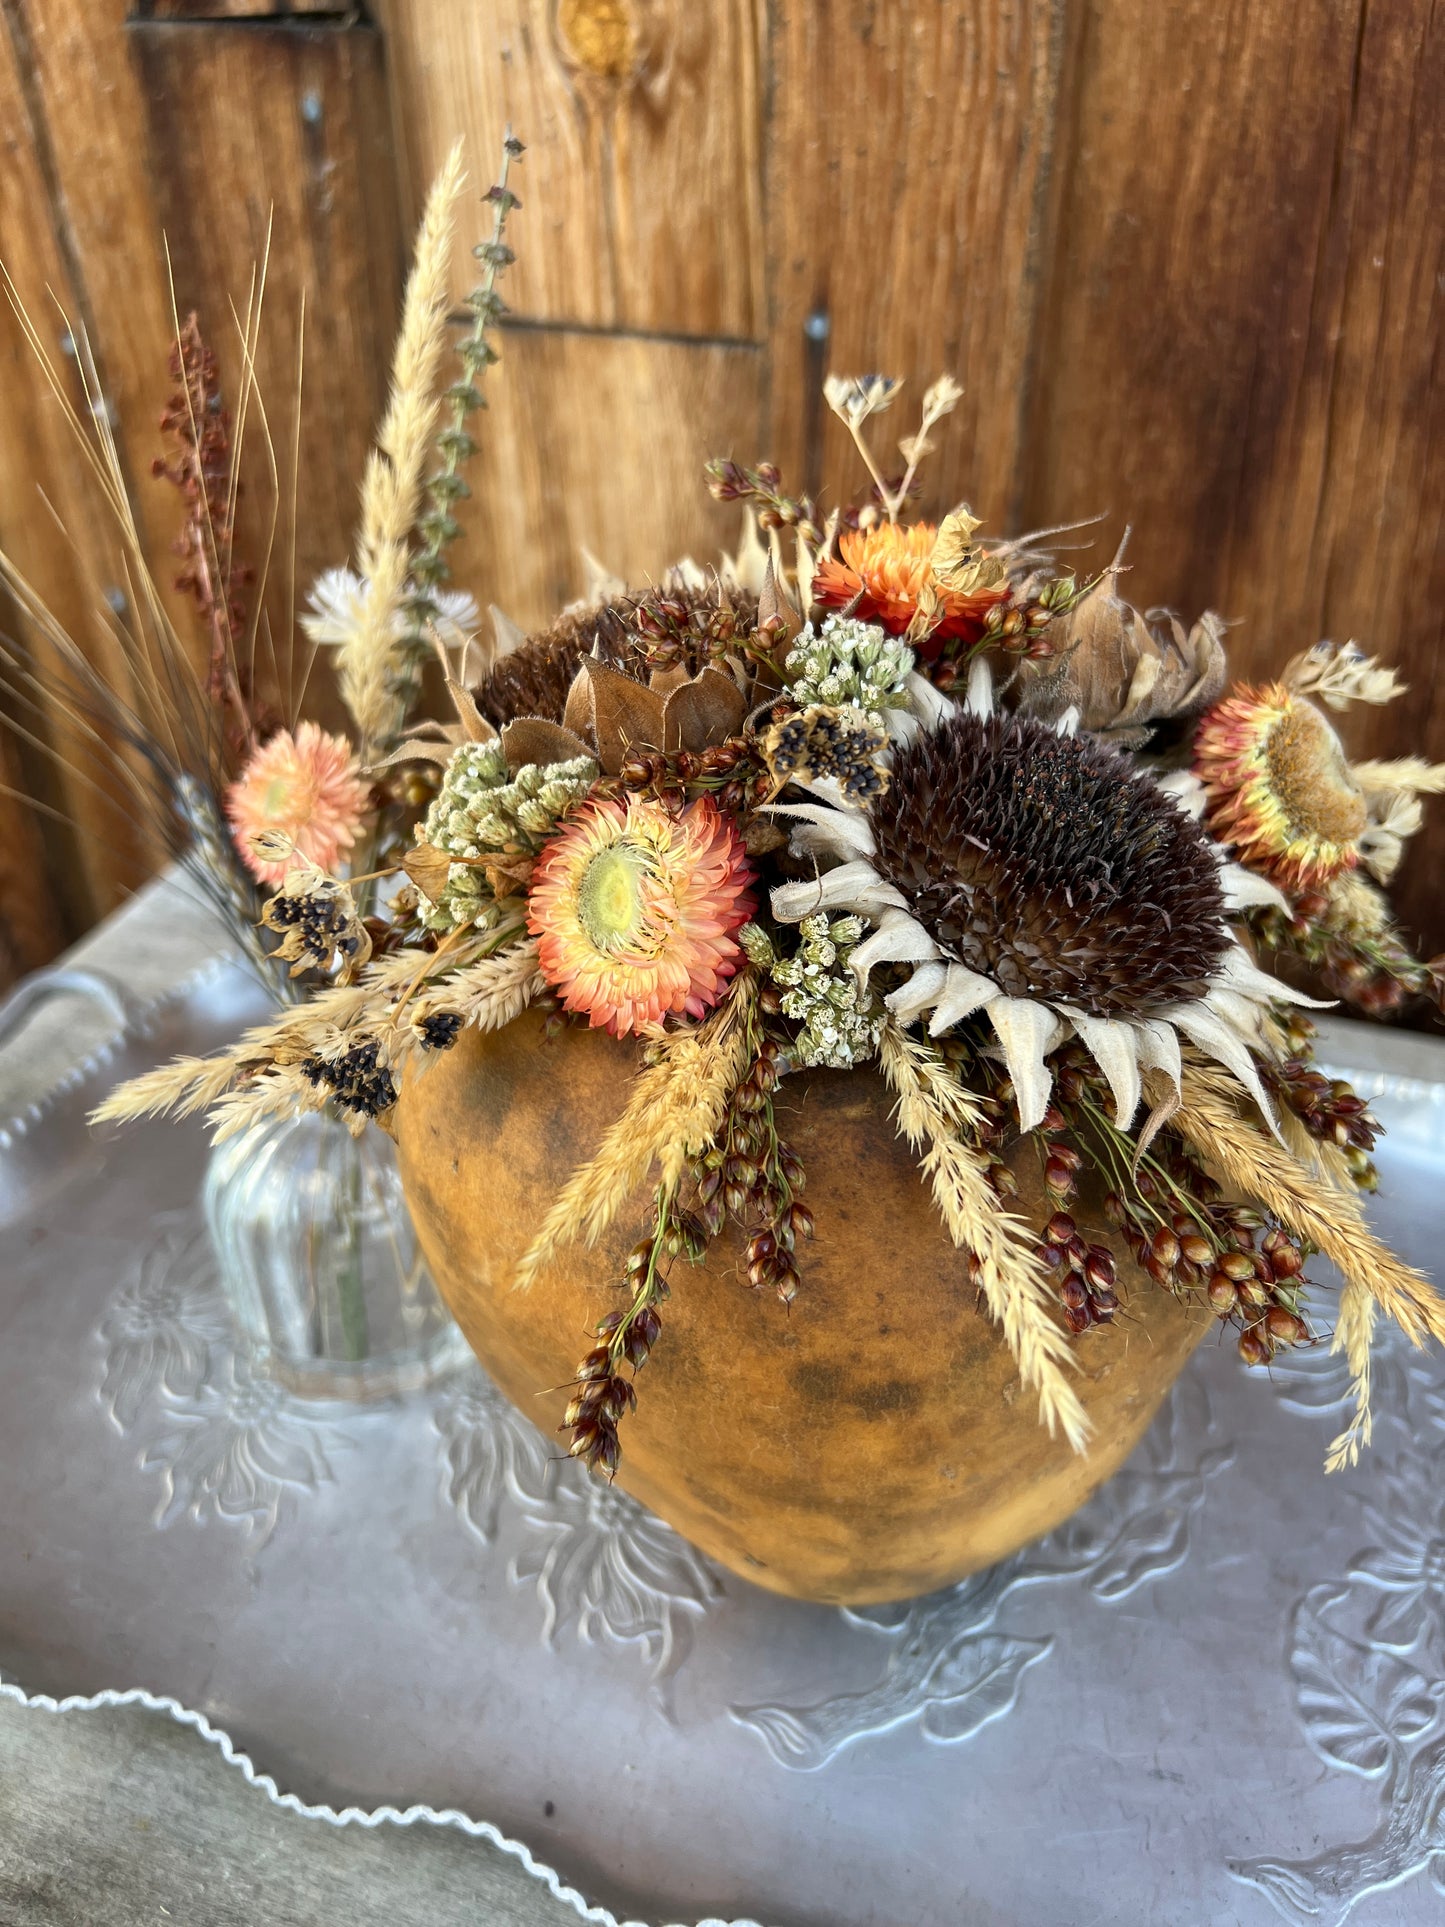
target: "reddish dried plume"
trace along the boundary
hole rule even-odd
[[[151,472],[170,481],[181,493],[186,513],[173,547],[186,564],[175,578],[175,586],[193,597],[209,638],[208,696],[227,719],[228,730],[240,748],[251,746],[250,675],[239,663],[235,639],[245,631],[248,610],[241,591],[251,580],[252,570],[234,559],[234,493],[231,482],[231,421],[221,397],[217,359],[200,334],[197,314],[190,313],[171,349],[167,368],[177,386],[165,405],[159,424],[168,445],[168,457],[154,459]]]

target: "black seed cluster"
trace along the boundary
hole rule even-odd
[[[364,935],[348,901],[330,892],[319,891],[311,894],[294,896],[275,895],[266,906],[265,923],[276,931],[299,930],[305,958],[320,968],[327,966],[337,951],[345,958],[354,954],[359,947]]]
[[[997,716],[984,720],[960,712],[895,752],[890,791],[874,815],[878,872],[907,895],[913,911],[949,956],[997,982],[1006,995],[1067,1003],[1100,1017],[1134,1016],[1201,996],[1229,944],[1215,858],[1202,832],[1173,802],[1114,751],[1086,737],[1063,737],[1031,717]]]
[[[446,1050],[453,1046],[461,1030],[463,1021],[459,1013],[433,1013],[422,1016],[417,1025],[417,1030],[423,1047],[432,1050]]]
[[[855,720],[847,712],[826,705],[814,705],[791,714],[773,726],[764,740],[764,751],[773,774],[780,779],[792,777],[804,782],[829,777],[838,783],[844,795],[857,807],[867,807],[887,789],[888,777],[877,761],[887,744],[886,732]]]
[[[342,1107],[375,1119],[395,1106],[399,1093],[391,1072],[380,1061],[380,1047],[374,1039],[354,1046],[336,1059],[311,1058],[302,1065],[302,1072],[313,1084],[326,1087]]]

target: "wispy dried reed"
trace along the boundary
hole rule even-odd
[[[1091,1429],[1081,1403],[1064,1373],[1073,1356],[1066,1335],[1053,1316],[1049,1284],[1036,1256],[1029,1228],[1005,1212],[987,1177],[985,1164],[968,1140],[981,1122],[977,1105],[940,1052],[890,1019],[880,1035],[880,1063],[895,1096],[897,1128],[915,1152],[922,1152],[922,1167],[953,1243],[976,1259],[979,1285],[991,1315],[999,1323],[1025,1383],[1037,1391],[1041,1417],[1052,1435],[1060,1429],[1075,1452],[1083,1452]]]
[[[416,1016],[459,1016],[463,1025],[475,1027],[484,1032],[499,1029],[513,1021],[544,989],[545,983],[538,966],[536,939],[530,938],[440,979],[428,993]]]

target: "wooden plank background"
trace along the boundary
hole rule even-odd
[[[947,368],[967,390],[927,474],[940,507],[965,494],[993,527],[1012,531],[1102,513],[1096,557],[1131,523],[1134,600],[1226,613],[1236,668],[1253,674],[1323,636],[1356,638],[1402,666],[1411,698],[1351,724],[1360,754],[1445,753],[1445,687],[1436,687],[1445,582],[1442,354],[1445,23],[1432,0],[961,0],[378,0],[367,10],[292,0],[0,0],[0,254],[57,349],[66,315],[89,334],[159,577],[177,516],[171,491],[149,479],[171,313],[166,241],[180,308],[196,304],[235,381],[234,325],[269,223],[273,236],[260,371],[278,449],[298,431],[305,512],[296,579],[348,554],[360,464],[380,401],[406,243],[431,171],[459,133],[480,192],[509,120],[526,142],[502,364],[493,376],[458,579],[529,624],[581,588],[580,546],[637,579],[735,536],[699,479],[709,453],[778,460],[788,478],[837,500],[860,485],[848,444],[817,398],[822,373],[882,367],[920,388]],[[143,876],[154,856],[77,784],[54,779],[31,748],[6,747],[0,785],[35,787],[80,830],[29,817],[0,791],[0,981],[42,960]],[[57,413],[38,391],[9,313],[0,313],[0,537],[78,630],[117,578]],[[1401,914],[1430,950],[1445,948],[1445,812],[1438,804],[1396,894]],[[291,623],[289,569],[272,572],[267,621],[283,643]],[[309,315],[300,430],[291,402],[302,296]],[[261,538],[255,500],[241,540]]]

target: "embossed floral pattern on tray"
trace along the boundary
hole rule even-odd
[[[1288,1669],[1304,1738],[1325,1767],[1354,1775],[1378,1787],[1378,1822],[1369,1836],[1295,1861],[1268,1857],[1230,1862],[1235,1878],[1262,1891],[1287,1921],[1337,1927],[1363,1899],[1423,1874],[1445,1896],[1445,1499],[1439,1473],[1445,1446],[1445,1394],[1434,1359],[1388,1333],[1377,1344],[1375,1461],[1362,1514],[1371,1542],[1355,1555],[1340,1578],[1315,1584],[1297,1601],[1291,1617]],[[1349,1376],[1342,1357],[1329,1354],[1298,1358],[1277,1375],[1283,1401],[1300,1413],[1337,1415],[1347,1404]]]

